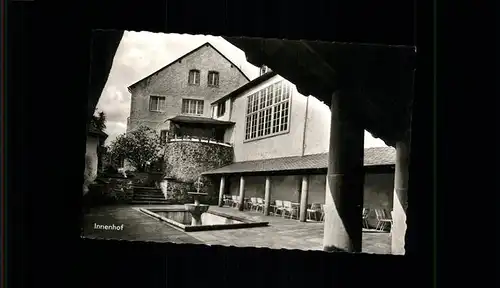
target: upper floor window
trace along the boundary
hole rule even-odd
[[[203,115],[204,102],[203,100],[189,99],[183,99],[182,102],[182,113],[184,114]]]
[[[200,71],[198,70],[190,70],[189,73],[188,79],[188,83],[191,85],[199,85],[200,83]]]
[[[226,107],[226,103],[224,102],[220,103],[219,103],[217,107],[217,117],[222,117],[225,113]]]
[[[165,101],[165,97],[161,96],[150,96],[149,107],[149,109],[150,111],[161,112],[164,106]]]
[[[209,71],[208,74],[208,86],[218,87],[219,85],[219,73],[215,71]]]
[[[291,89],[290,85],[281,80],[280,82],[270,85],[259,91],[253,94],[248,96],[245,125],[245,140],[257,139],[275,134],[279,134],[289,131],[289,125]]]
[[[160,142],[161,144],[165,144],[166,143],[168,130],[161,130],[160,133]]]

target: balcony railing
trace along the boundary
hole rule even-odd
[[[208,143],[220,145],[229,147],[233,147],[230,143],[224,142],[219,141],[214,138],[209,137],[195,136],[184,135],[180,136],[178,135],[168,135],[166,142],[184,142],[182,141],[197,142]]]

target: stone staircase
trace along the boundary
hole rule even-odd
[[[134,191],[134,194],[132,199],[131,204],[144,205],[156,205],[169,204],[169,202],[164,196],[163,192],[158,188],[144,187],[133,187]]]

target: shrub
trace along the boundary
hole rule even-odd
[[[130,163],[130,164],[136,168],[138,172],[144,172],[149,164],[156,161],[162,155],[160,155],[162,148],[159,137],[154,130],[144,126],[140,126],[137,130],[119,136],[112,142],[110,152],[111,158],[118,159],[127,159]]]

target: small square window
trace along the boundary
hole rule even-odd
[[[200,71],[198,70],[190,70],[189,72],[188,79],[188,83],[191,85],[199,85],[200,83]]]
[[[165,97],[159,96],[150,96],[149,109],[150,111],[161,112],[164,106],[165,101]]]
[[[217,87],[219,86],[219,73],[215,71],[210,71],[208,74],[208,86]]]

